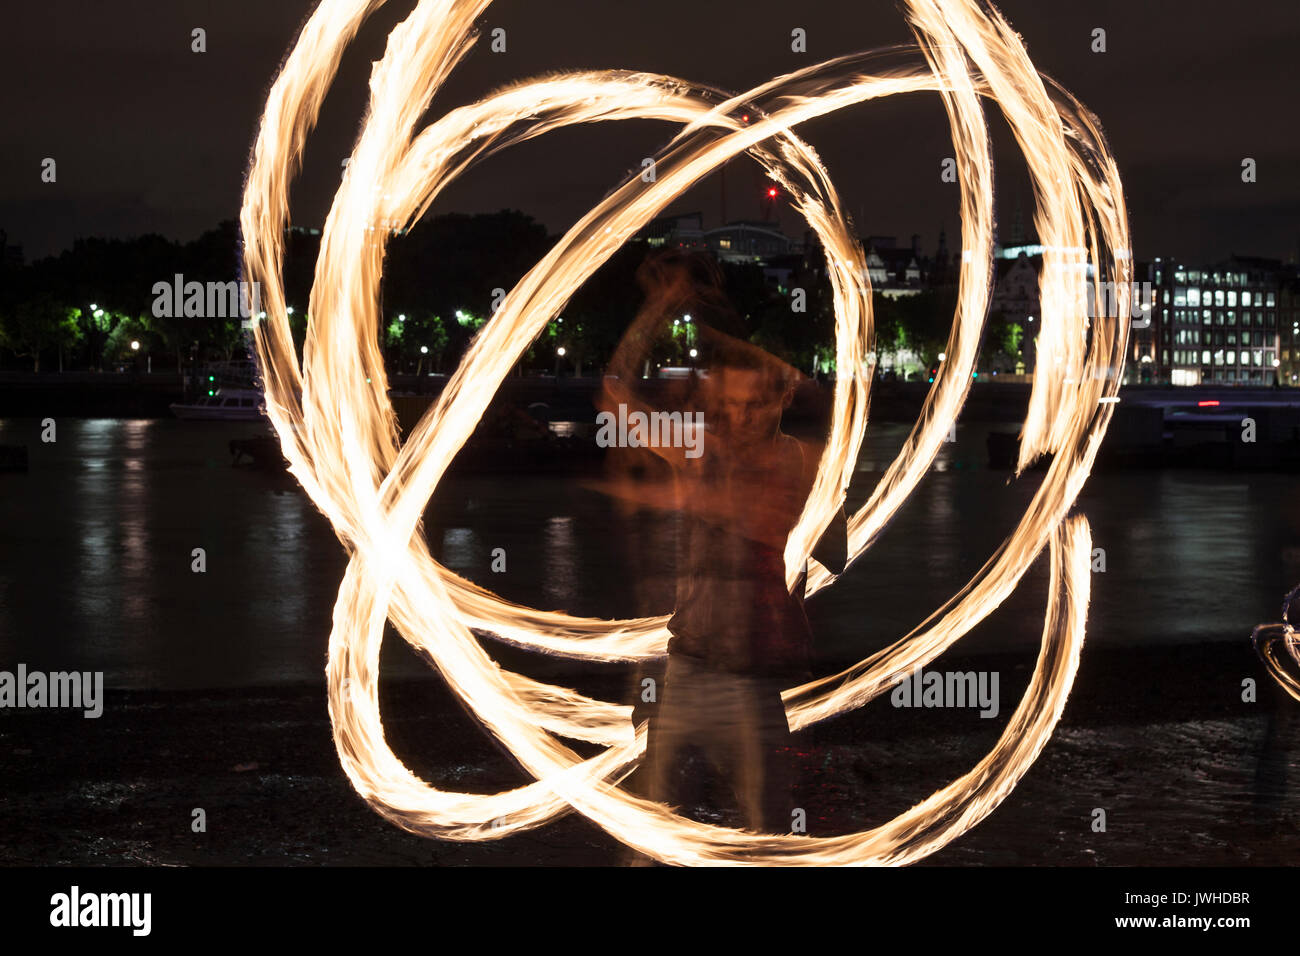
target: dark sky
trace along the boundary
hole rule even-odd
[[[237,213],[248,151],[269,85],[312,0],[43,0],[6,7],[0,50],[4,125],[0,135],[0,226],[30,259],[63,250],[79,235],[129,236],[152,231],[185,241]],[[1232,253],[1292,258],[1300,241],[1300,3],[1295,0],[1051,0],[1006,0],[998,6],[1023,37],[1038,69],[1057,78],[1100,117],[1125,177],[1137,257],[1169,255],[1191,262],[1215,260]],[[511,80],[567,68],[648,69],[738,91],[820,59],[910,40],[899,7],[883,0],[497,0],[482,25],[507,29],[509,52],[494,56],[483,43],[459,69],[435,106],[458,105]],[[919,94],[851,108],[798,128],[819,151],[863,233],[921,236],[925,249],[933,248],[941,222],[956,232],[956,187],[939,182],[939,159],[950,154],[947,123],[936,96]],[[664,124],[609,123],[550,135],[500,155],[467,174],[433,212],[521,209],[561,232],[672,134]],[[293,193],[295,223],[319,226],[362,117],[370,61],[381,55],[386,33],[414,4],[392,1],[374,16],[345,59]],[[995,109],[988,108],[998,148],[999,209],[1006,238],[1018,197],[1030,215],[1023,166]],[[760,179],[753,165],[740,162],[728,174],[728,218],[759,218]],[[710,227],[720,219],[720,191],[714,178],[676,205],[678,211],[702,210]],[[190,52],[190,30],[199,25],[207,30],[208,53]],[[1258,161],[1258,182],[1244,185],[1239,174],[1244,156]],[[790,52],[790,30],[807,30],[808,54]],[[58,183],[40,182],[41,159],[57,159]],[[1106,28],[1108,52],[1091,52],[1091,30]],[[792,235],[804,231],[797,217],[785,210],[781,221]]]

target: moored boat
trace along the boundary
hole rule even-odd
[[[257,389],[232,387],[221,387],[213,391],[210,395],[201,397],[192,402],[177,402],[170,405],[173,414],[184,420],[265,421],[265,415],[261,408],[262,394]]]

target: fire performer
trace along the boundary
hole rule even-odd
[[[747,828],[761,832],[789,832],[792,818],[792,747],[781,691],[811,678],[812,633],[803,607],[804,580],[787,590],[783,554],[787,538],[798,520],[816,474],[819,450],[781,431],[781,418],[803,376],[787,363],[713,326],[740,327],[722,291],[716,266],[701,258],[671,254],[648,259],[638,274],[647,300],[614,354],[599,405],[609,411],[620,405],[645,411],[655,403],[679,403],[704,413],[705,433],[694,457],[663,443],[646,447],[671,467],[670,482],[625,476],[614,484],[616,494],[675,511],[678,516],[677,607],[669,622],[668,662],[661,690],[651,712],[647,753],[636,784],[653,800],[677,804],[676,761],[692,745],[731,783]],[[666,324],[683,313],[694,315],[707,374],[659,390],[657,397],[643,396],[638,367]],[[843,570],[847,547],[843,509],[813,554],[834,573]]]

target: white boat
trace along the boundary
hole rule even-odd
[[[170,405],[172,411],[179,419],[188,420],[259,421],[267,420],[261,408],[262,394],[257,389],[230,387],[223,387],[215,390],[213,394],[203,397],[192,403],[177,402]]]

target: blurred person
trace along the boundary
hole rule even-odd
[[[651,707],[647,752],[635,784],[653,801],[677,804],[677,763],[688,747],[696,747],[731,785],[747,828],[760,832],[789,832],[792,815],[793,749],[781,691],[811,679],[812,634],[802,603],[807,569],[792,592],[786,587],[784,547],[801,513],[816,474],[820,450],[781,431],[781,419],[803,377],[791,366],[713,325],[740,329],[722,291],[716,265],[696,257],[668,253],[648,260],[637,274],[647,300],[613,356],[598,404],[603,411],[684,408],[687,422],[695,410],[703,413],[704,433],[693,457],[686,448],[663,444],[642,446],[668,464],[667,474],[632,470],[625,454],[614,458],[623,468],[605,488],[623,499],[654,506],[678,515],[676,610],[669,622],[668,659],[657,701]],[[694,314],[706,372],[684,381],[655,382],[655,398],[640,380],[639,367],[665,328],[683,313]],[[836,573],[843,571],[847,546],[843,508],[814,551],[814,557]]]

